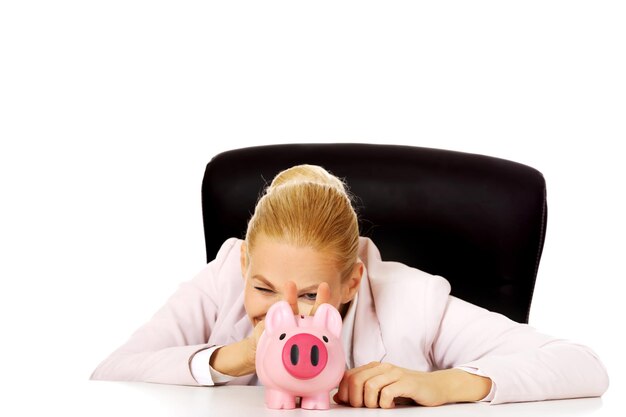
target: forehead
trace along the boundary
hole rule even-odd
[[[312,282],[331,281],[340,278],[340,272],[335,262],[328,253],[309,247],[303,247],[263,237],[259,237],[249,253],[250,261],[251,275],[261,275],[273,283],[280,283],[290,280],[301,282],[306,281]]]

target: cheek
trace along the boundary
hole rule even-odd
[[[254,294],[250,291],[246,289],[244,292],[244,306],[247,313],[252,317],[255,313],[256,307],[256,303],[254,299]]]
[[[264,315],[271,304],[271,302],[268,298],[257,292],[252,289],[244,291],[244,306],[248,315],[252,318]]]

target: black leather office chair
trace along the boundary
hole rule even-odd
[[[527,323],[537,271],[544,242],[547,218],[546,189],[543,175],[533,168],[503,159],[459,152],[406,146],[359,144],[288,144],[245,148],[224,152],[214,157],[207,165],[202,187],[202,201],[207,260],[213,259],[224,240],[230,237],[244,238],[248,220],[262,191],[278,172],[291,166],[304,163],[320,165],[346,180],[351,192],[358,197],[355,206],[359,215],[361,235],[370,237],[379,248],[383,259],[401,262],[432,274],[442,275],[451,283],[453,295],[493,311],[499,312],[518,322]]]

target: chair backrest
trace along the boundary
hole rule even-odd
[[[320,165],[346,181],[351,191],[357,198],[356,209],[360,219],[360,234],[371,238],[380,250],[383,260],[401,262],[429,273],[443,276],[451,283],[453,295],[477,305],[501,313],[518,322],[527,323],[537,271],[544,242],[547,219],[546,187],[542,173],[525,165],[493,157],[443,150],[405,146],[361,144],[289,144],[243,148],[218,154],[207,165],[202,186],[202,202],[207,261],[213,260],[224,239],[231,237],[244,238],[248,221],[264,188],[280,170],[303,163]]]

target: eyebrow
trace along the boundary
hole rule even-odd
[[[261,275],[256,275],[252,276],[252,279],[255,279],[261,281],[273,290],[276,290],[275,286],[264,277]],[[299,288],[299,293],[302,294],[307,292],[313,289],[317,289],[318,285],[319,286],[319,282],[318,284],[314,284],[304,288],[300,289]]]

